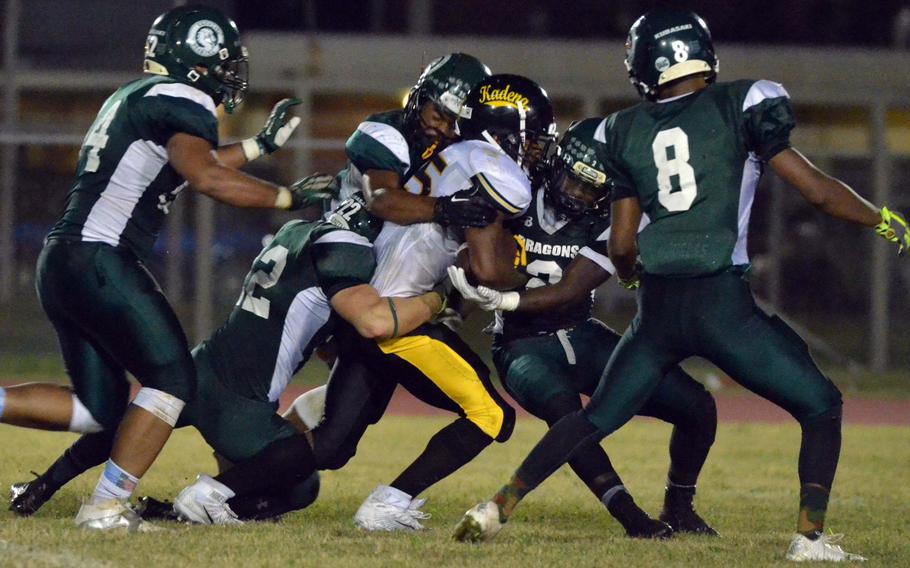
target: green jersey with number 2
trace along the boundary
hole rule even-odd
[[[282,227],[254,261],[244,281],[242,292],[227,321],[202,347],[212,353],[211,359],[219,377],[233,392],[252,398],[276,402],[294,374],[308,359],[313,350],[331,333],[330,317],[331,313],[330,300],[337,293],[350,287],[368,283],[376,267],[372,244],[368,238],[352,231],[339,228],[328,222],[291,221]]]
[[[694,93],[657,102],[644,102],[607,117],[598,129],[596,139],[604,144],[602,150],[608,176],[614,179],[613,201],[636,196],[650,222],[638,236],[639,255],[645,273],[669,276],[691,276],[715,273],[735,265],[748,265],[747,243],[749,219],[755,193],[764,163],[789,146],[789,134],[795,124],[788,94],[780,84],[767,81],[742,80],[728,83],[716,83]]]

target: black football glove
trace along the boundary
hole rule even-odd
[[[435,198],[433,221],[444,227],[449,226],[482,228],[492,223],[497,218],[497,211],[485,198],[478,194],[476,188],[470,188],[447,196],[443,196]]]

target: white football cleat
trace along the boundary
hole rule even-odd
[[[106,530],[125,529],[129,532],[153,532],[162,530],[161,528],[141,519],[127,504],[116,499],[112,499],[95,504],[83,503],[75,519],[75,524],[80,527],[91,530]]]
[[[236,525],[244,524],[230,508],[226,501],[235,495],[228,487],[206,475],[199,474],[195,483],[183,489],[177,497],[174,503],[174,509],[183,520],[193,523],[203,524]]]
[[[404,493],[391,487],[379,485],[374,490],[360,506],[354,516],[354,525],[368,532],[379,531],[393,531],[414,532],[426,529],[419,521],[430,518],[430,514],[421,511],[420,507],[425,503],[425,499],[412,499]]]
[[[843,538],[842,534],[821,535],[816,540],[812,540],[801,534],[795,534],[792,539],[786,555],[787,560],[799,562],[805,561],[860,562],[866,561],[866,557],[846,552],[839,546],[834,544]]]
[[[493,501],[487,501],[476,505],[466,512],[456,528],[454,536],[455,540],[463,542],[478,542],[492,540],[502,528],[498,507]]]

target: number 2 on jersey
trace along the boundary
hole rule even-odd
[[[237,303],[243,309],[265,319],[269,318],[270,300],[266,298],[261,298],[254,295],[257,286],[262,289],[268,289],[276,284],[287,264],[288,249],[279,245],[265,251],[254,263],[254,267],[259,267],[245,281],[242,293]]]
[[[652,144],[652,148],[655,164],[657,168],[658,201],[663,207],[672,212],[686,211],[692,206],[697,194],[697,187],[694,169],[689,163],[690,156],[688,138],[685,132],[678,126],[671,129],[659,131]],[[672,176],[678,177],[679,191],[673,191]],[[673,158],[669,158],[669,148],[673,148]]]

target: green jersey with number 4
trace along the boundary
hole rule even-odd
[[[255,260],[244,281],[242,293],[226,322],[200,347],[209,351],[219,379],[234,392],[251,398],[275,403],[296,371],[308,360],[313,350],[331,333],[330,317],[331,313],[330,300],[336,293],[353,286],[369,283],[376,266],[371,240],[361,234],[339,228],[328,222],[291,221],[283,226]]]
[[[608,176],[614,180],[613,200],[636,196],[650,222],[638,235],[638,248],[644,272],[667,276],[690,276],[716,273],[734,265],[748,265],[747,242],[749,220],[755,192],[765,162],[789,146],[789,134],[795,124],[788,94],[780,84],[767,81],[742,80],[728,83],[716,83],[694,93],[657,102],[644,102],[607,117],[598,129],[596,139],[604,144],[602,150]]]
[[[174,134],[183,133],[205,139],[214,147],[218,145],[218,126],[213,98],[201,90],[166,77],[154,76],[133,81],[121,87],[107,99],[85,137],[79,156],[76,179],[67,197],[65,212],[48,237],[103,243],[128,247],[140,257],[148,256],[160,231],[169,206],[182,186],[183,180],[169,164],[166,145]]]

